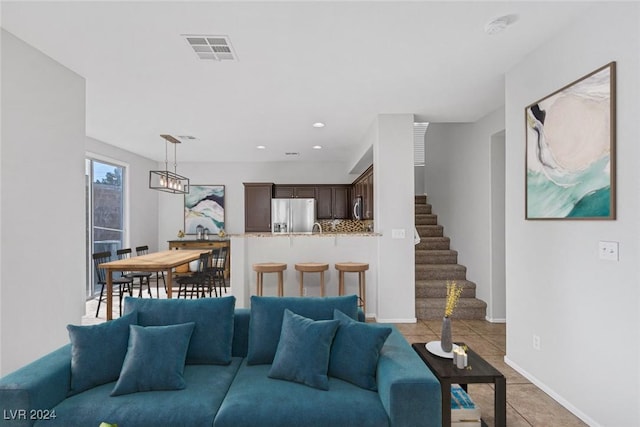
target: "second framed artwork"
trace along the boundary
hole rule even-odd
[[[184,229],[186,234],[196,234],[196,229],[198,225],[209,229],[210,234],[216,234],[225,227],[225,185],[190,185],[189,193],[184,195]]]
[[[525,108],[526,138],[526,199],[525,203],[526,219],[562,219],[566,220],[585,219],[615,220],[616,193],[615,188],[615,120],[616,62],[611,62]]]

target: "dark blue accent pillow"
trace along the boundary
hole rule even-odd
[[[70,395],[78,393],[96,386],[117,380],[127,351],[130,325],[137,324],[137,313],[134,311],[114,320],[100,324],[87,326],[68,325],[67,328],[71,343],[71,386]]]
[[[183,390],[186,386],[183,376],[187,351],[195,323],[190,322],[183,324],[175,325],[143,327],[135,325],[131,326],[128,348],[119,378],[110,396],[115,396],[139,392],[159,390]]]
[[[234,331],[234,319],[235,297],[231,296],[220,298],[178,299],[125,298],[125,313],[134,310],[138,312],[138,324],[142,326],[159,326],[194,322],[195,326],[187,355],[186,364],[218,364],[225,365],[231,363],[232,346]]]
[[[357,300],[357,295],[335,297],[267,297],[251,296],[251,314],[249,328],[249,336],[247,360],[248,365],[269,364],[273,362],[281,332],[284,310],[288,309],[297,314],[315,320],[333,320],[333,310],[337,309],[356,320],[358,315]]]
[[[378,360],[381,348],[392,330],[390,327],[355,321],[336,309],[333,318],[339,320],[340,324],[332,346],[328,374],[332,376],[349,382],[368,390],[377,391],[376,374]]]
[[[325,320],[315,321],[296,314],[286,308],[284,315],[280,338],[272,365],[269,371],[268,377],[301,383],[322,390],[329,390],[329,384],[327,374],[332,343],[339,324],[338,320]]]

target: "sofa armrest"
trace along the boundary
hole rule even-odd
[[[404,426],[415,426],[438,427],[442,426],[441,401],[441,388],[438,380],[423,362],[396,328],[392,326],[393,330],[381,350],[376,373],[378,392],[383,405],[389,416],[391,426],[397,427]]]
[[[0,379],[0,410],[4,414],[0,419],[0,426],[32,426],[40,412],[50,410],[66,398],[70,390],[71,370],[71,345],[70,344],[56,350]]]

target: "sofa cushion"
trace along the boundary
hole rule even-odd
[[[231,360],[231,353],[234,331],[234,315],[235,297],[231,296],[221,298],[177,299],[125,298],[125,313],[134,310],[138,312],[138,324],[142,326],[159,326],[194,322],[195,325],[187,354],[186,364],[228,364]]]
[[[137,392],[141,392],[157,390],[179,390],[184,388],[186,384],[183,377],[186,355],[192,333],[195,325],[192,321],[184,324],[149,327],[131,326],[128,348],[119,378],[111,394],[115,396]]]
[[[52,408],[56,410],[56,419],[38,421],[35,426],[52,427],[70,427],[99,426],[102,421],[127,427],[172,426],[199,427],[211,427],[215,416],[225,396],[241,362],[241,358],[234,358],[229,365],[185,365],[184,376],[187,385],[186,389],[175,391],[154,391],[111,397],[110,393],[116,384],[113,382],[93,388],[66,399]]]
[[[381,427],[390,425],[388,417],[377,393],[354,385],[336,378],[329,378],[329,392],[294,382],[277,380],[268,377],[269,365],[248,365],[245,359],[215,418],[214,427],[328,427]]]
[[[328,390],[328,379],[327,374],[332,343],[339,324],[338,320],[329,320],[315,321],[296,314],[286,308],[284,315],[279,343],[269,375],[272,378],[294,381],[324,390]]]
[[[375,376],[380,351],[386,339],[392,331],[390,327],[374,324],[369,324],[355,321],[336,309],[333,317],[340,322],[331,350],[328,374],[331,376],[339,378],[369,390],[377,391],[377,386]]]
[[[356,295],[336,297],[265,297],[251,296],[251,315],[249,327],[249,336],[247,360],[251,364],[272,364],[281,332],[284,310],[288,309],[297,314],[315,320],[333,320],[333,310],[337,309],[356,320],[358,315]]]
[[[115,320],[96,325],[84,326],[68,325],[67,328],[71,343],[71,389],[70,394],[75,394],[96,386],[117,380],[127,351],[130,325],[137,323],[137,312],[131,312]]]

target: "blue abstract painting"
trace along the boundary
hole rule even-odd
[[[220,230],[224,229],[225,215],[224,209],[225,185],[190,185],[189,192],[184,198],[184,210],[185,234],[196,234],[196,227],[199,225],[209,229],[210,234],[217,234]]]
[[[526,128],[526,219],[615,219],[615,62],[612,62],[549,96],[528,106],[525,110]]]

